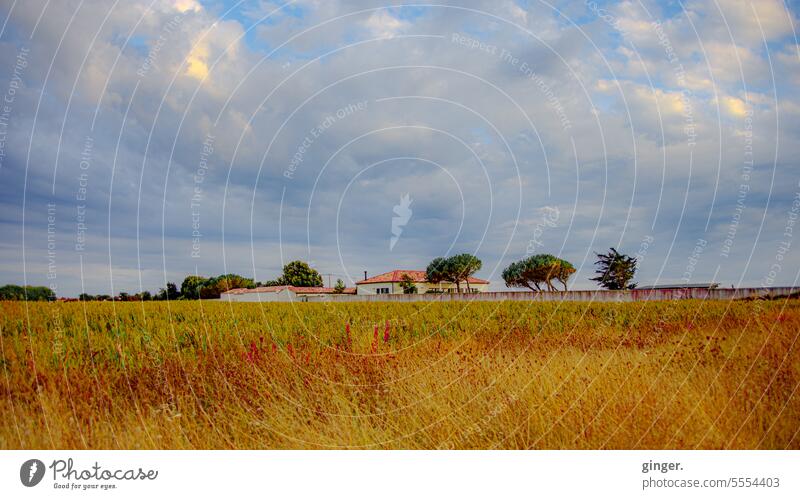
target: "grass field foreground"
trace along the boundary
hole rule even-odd
[[[800,358],[797,341],[800,330],[799,301],[704,302],[690,301],[605,304],[567,303],[471,303],[231,304],[217,302],[73,303],[0,302],[0,448],[182,449],[187,448],[545,448],[568,449],[629,448],[726,448],[767,449],[800,448]]]

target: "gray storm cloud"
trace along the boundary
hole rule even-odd
[[[542,251],[561,255],[577,266],[573,287],[590,289],[594,254],[611,246],[642,255],[639,283],[676,282],[692,264],[692,280],[754,285],[795,283],[800,265],[792,245],[800,176],[797,168],[800,66],[795,35],[797,13],[777,1],[685,2],[683,9],[646,2],[564,2],[553,7],[537,2],[480,2],[411,8],[399,2],[297,2],[284,6],[271,2],[220,3],[191,1],[50,1],[2,2],[3,31],[0,35],[0,115],[2,231],[0,281],[56,285],[60,294],[153,290],[195,271],[205,275],[234,272],[270,280],[288,259],[309,259],[321,272],[353,277],[398,268],[421,268],[445,251],[477,253],[484,263],[481,275],[499,289],[501,268],[524,255],[534,237]],[[413,214],[389,254],[394,207],[405,193],[413,199]],[[558,208],[559,220],[537,231],[543,207]]]

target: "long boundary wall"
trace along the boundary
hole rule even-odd
[[[352,295],[333,295],[306,297],[302,301],[315,302],[377,302],[448,301],[552,301],[617,302],[652,301],[664,301],[682,299],[699,299],[724,300],[785,297],[800,292],[800,287],[769,287],[767,288],[719,288],[715,289],[697,288],[654,289],[622,291],[595,290],[556,292],[488,292],[468,294],[467,293],[423,294]]]

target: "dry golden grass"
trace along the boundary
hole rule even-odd
[[[555,303],[239,304],[186,302],[160,303],[0,303],[0,394],[0,447],[5,448],[530,448],[587,449],[610,448],[800,448],[800,358],[797,341],[800,330],[799,302],[679,302],[612,304]]]

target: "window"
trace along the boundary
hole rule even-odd
[[[389,294],[389,288],[377,288],[376,290],[376,294]]]

